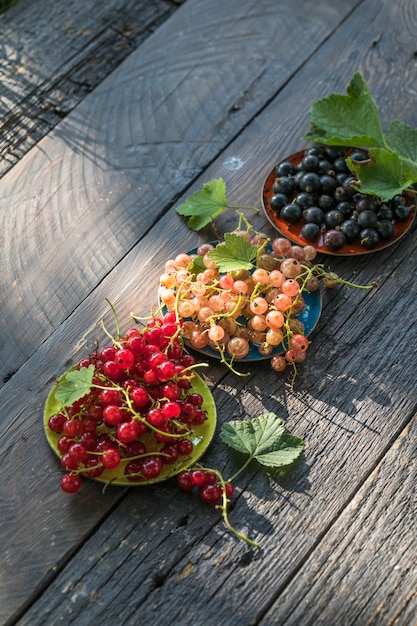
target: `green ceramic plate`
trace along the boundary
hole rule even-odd
[[[192,455],[180,457],[177,462],[163,465],[162,471],[157,478],[149,479],[144,478],[137,481],[129,480],[124,474],[124,467],[127,461],[121,463],[116,470],[106,470],[97,478],[90,479],[114,485],[125,486],[134,486],[151,484],[169,479],[188,467],[198,461],[210,444],[215,431],[217,416],[215,402],[209,389],[200,376],[195,375],[192,384],[192,391],[200,394],[204,398],[202,407],[207,413],[207,420],[201,425],[193,425],[193,433],[189,438],[193,443]],[[61,458],[61,454],[58,449],[57,444],[61,435],[51,431],[48,426],[49,417],[60,410],[61,405],[55,398],[55,385],[50,392],[46,401],[44,411],[44,429],[48,442],[55,453]],[[149,452],[158,451],[163,444],[158,444],[150,433],[141,437]]]

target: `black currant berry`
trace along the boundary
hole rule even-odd
[[[340,226],[340,230],[345,237],[347,243],[351,243],[358,239],[361,229],[356,220],[350,219],[346,219]]]
[[[304,224],[300,232],[302,238],[306,241],[310,243],[316,241],[320,233],[320,226],[313,222]]]
[[[296,204],[286,204],[281,210],[280,215],[283,220],[289,223],[297,223],[302,217],[302,209]]]
[[[361,244],[366,248],[371,249],[377,246],[380,241],[380,236],[377,230],[372,228],[366,228],[361,231],[359,236]]]
[[[324,220],[324,212],[318,207],[310,207],[303,211],[303,218],[305,223],[314,223],[320,226]]]
[[[324,240],[323,240],[325,247],[332,251],[337,251],[341,249],[346,242],[345,237],[341,231],[333,229],[326,232],[324,236]]]

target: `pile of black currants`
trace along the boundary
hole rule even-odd
[[[412,207],[408,206],[406,193],[396,196],[388,202],[382,203],[378,197],[362,194],[357,190],[358,182],[349,169],[346,161],[347,155],[354,161],[364,161],[368,159],[367,151],[357,149],[348,149],[330,146],[315,146],[305,151],[297,165],[288,159],[282,162],[276,167],[276,177],[272,187],[273,193],[269,201],[271,210],[289,225],[299,224],[299,235],[308,244],[320,244],[332,252],[340,251],[345,245],[360,244],[365,249],[371,249],[395,237],[395,223],[408,221]]]

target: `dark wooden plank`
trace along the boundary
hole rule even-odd
[[[63,5],[52,0],[41,2],[30,0],[20,0],[17,6],[0,17],[2,44],[0,48],[0,78],[2,86],[0,101],[0,176],[4,175],[24,154],[55,126],[89,93],[134,50],[166,19],[173,13],[181,2],[169,2],[165,0],[82,1],[70,0]]]
[[[89,597],[88,608],[96,619],[110,616],[123,624],[133,623],[135,614],[152,624],[168,614],[172,623],[228,624],[232,613],[242,624],[258,623],[350,502],[413,415],[417,397],[413,382],[414,347],[410,342],[410,324],[397,324],[407,310],[412,311],[415,294],[409,280],[414,275],[415,229],[404,241],[383,252],[364,259],[334,259],[330,261],[347,279],[355,274],[360,283],[379,278],[380,288],[373,293],[335,291],[326,302],[321,323],[314,334],[310,357],[304,368],[294,394],[286,393],[284,384],[264,367],[245,382],[228,375],[214,391],[220,410],[220,422],[235,416],[254,415],[267,408],[287,418],[288,428],[307,440],[306,457],[292,480],[269,484],[261,472],[243,482],[244,492],[238,501],[234,519],[262,541],[262,552],[255,557],[243,544],[238,544],[218,526],[213,532],[214,514],[193,505],[188,494],[177,495],[175,512],[168,495],[166,517],[158,517],[160,490],[151,488],[144,501],[133,492],[78,554],[75,559],[25,617],[26,623],[42,623],[54,614],[68,621],[79,619]],[[265,133],[279,116],[292,135],[280,144],[280,150],[296,148],[302,119],[306,119],[305,104],[295,98],[318,68],[326,68],[329,83],[341,90],[356,67],[357,41],[370,42],[375,31],[389,22],[393,39],[401,34],[412,4],[389,5],[389,12],[381,12],[369,1],[347,23],[342,49],[339,34],[327,42],[316,56],[210,168],[204,174],[210,177],[224,173],[233,190],[245,204],[252,204],[259,194],[259,182],[275,156],[277,140]],[[192,236],[180,225],[167,244],[165,232],[176,221],[168,214],[92,296],[67,322],[67,326],[40,348],[36,361],[44,367],[43,378],[55,361],[50,353],[51,345],[70,346],[80,332],[81,319],[91,329],[91,313],[98,305],[99,292],[110,296],[124,312],[132,309],[131,301],[140,298],[145,310],[152,293],[152,275],[156,281],[163,259],[172,252],[189,245]],[[394,58],[383,55],[372,46],[361,57],[377,95],[385,93],[384,63],[394,92],[403,90],[403,77],[413,75],[409,53],[412,31]],[[226,470],[233,464],[216,440],[206,460]],[[397,100],[397,115],[412,121],[414,113],[411,99]],[[222,165],[228,156],[240,157],[245,166],[233,173],[224,170]],[[341,74],[330,63],[337,53],[348,59]],[[159,523],[142,529],[151,509]],[[309,95],[314,100],[322,87],[317,80]],[[124,520],[135,518],[133,531]],[[143,267],[143,272],[136,277],[132,268]],[[139,561],[143,542],[146,557]],[[161,495],[172,494],[168,484]],[[31,463],[36,466],[42,462],[40,456]],[[9,398],[6,385],[2,398]],[[405,599],[400,589],[399,603]],[[115,576],[110,584],[109,570]],[[118,593],[115,602],[114,583]]]
[[[407,626],[414,623],[417,612],[417,582],[415,532],[415,522],[417,511],[417,503],[415,495],[417,438],[417,421],[415,417],[404,431],[339,518],[295,578],[283,591],[260,623],[299,624],[395,624]]]
[[[1,292],[0,299],[1,320],[0,379],[7,379],[148,230],[173,201],[285,83],[350,9],[340,0],[330,7],[316,2],[309,20],[310,40],[305,37],[304,3],[300,1],[278,6],[268,0],[235,2],[220,10],[214,2],[187,2],[109,77],[0,181]],[[14,333],[16,310],[22,311],[19,333]],[[296,58],[292,48],[293,40],[299,41]]]

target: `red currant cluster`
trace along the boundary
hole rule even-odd
[[[206,503],[215,504],[219,503],[225,493],[226,497],[229,497],[233,494],[234,488],[231,482],[227,482],[223,483],[219,481],[215,472],[205,469],[191,469],[180,472],[177,477],[177,482],[180,488],[186,491],[191,491],[195,488],[199,489],[201,499]]]
[[[202,395],[193,389],[195,358],[184,351],[175,313],[169,312],[163,317],[153,317],[144,329],[132,328],[125,336],[82,360],[77,365],[78,370],[94,365],[94,373],[90,390],[84,397],[50,416],[47,427],[56,437],[56,447],[61,457],[61,465],[66,472],[61,481],[62,490],[71,493],[78,491],[81,485],[81,474],[96,479],[107,470],[115,470],[132,483],[158,478],[166,464],[184,463],[190,458],[194,445],[195,429],[206,421],[207,416]]]

